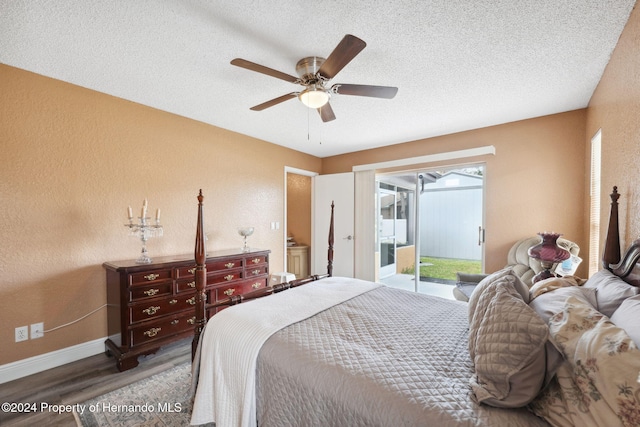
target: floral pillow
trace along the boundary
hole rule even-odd
[[[640,426],[640,351],[625,331],[612,323],[608,318],[584,301],[570,296],[565,303],[564,310],[551,318],[550,325],[551,338],[567,359],[558,370],[556,378],[550,385],[530,406],[533,411],[555,426]]]

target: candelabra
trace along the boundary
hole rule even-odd
[[[155,223],[150,222],[150,217],[146,217],[147,209],[147,200],[145,199],[140,217],[138,217],[138,223],[134,223],[131,207],[128,207],[128,215],[129,223],[124,225],[129,228],[129,235],[139,237],[142,243],[141,255],[136,259],[136,263],[141,264],[148,264],[152,262],[152,260],[148,255],[146,244],[147,240],[152,237],[163,237],[163,227],[160,223],[160,209],[157,209],[156,214]]]

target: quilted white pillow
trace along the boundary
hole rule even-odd
[[[529,303],[529,289],[516,274],[510,266],[489,275],[480,281],[469,299],[468,306],[469,318],[470,320],[475,310],[479,299],[483,292],[487,287],[491,287],[497,284],[506,283],[502,280],[507,278],[508,285],[513,287],[519,294],[525,303]]]
[[[533,400],[544,384],[546,369],[545,345],[548,337],[548,327],[524,301],[521,294],[516,290],[516,283],[521,280],[514,275],[507,273],[497,274],[490,282],[483,284],[479,292],[475,290],[470,301],[469,353],[475,366],[475,372],[469,380],[475,400],[492,406],[511,408],[524,406]]]

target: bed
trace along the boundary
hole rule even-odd
[[[482,281],[468,303],[397,290],[362,280],[332,277],[333,231],[329,228],[328,273],[220,301],[213,305],[206,304],[203,290],[206,273],[202,224],[202,193],[198,197],[198,224],[196,242],[196,325],[193,348],[195,389],[191,423],[195,425],[216,422],[216,426],[398,426],[455,426],[640,425],[640,240],[636,240],[622,256],[617,235],[617,192],[614,191],[603,269],[587,281],[572,277],[545,280],[530,289],[508,270],[498,271]],[[205,312],[217,306],[231,306],[206,321]]]

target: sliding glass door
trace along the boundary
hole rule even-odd
[[[455,282],[455,268],[467,269],[470,265],[474,272],[481,272],[484,238],[484,209],[483,205],[484,183],[484,165],[474,165],[464,168],[401,172],[377,175],[377,203],[378,223],[377,228],[378,278],[387,283],[387,279],[414,279],[416,290],[426,282],[450,284]]]

